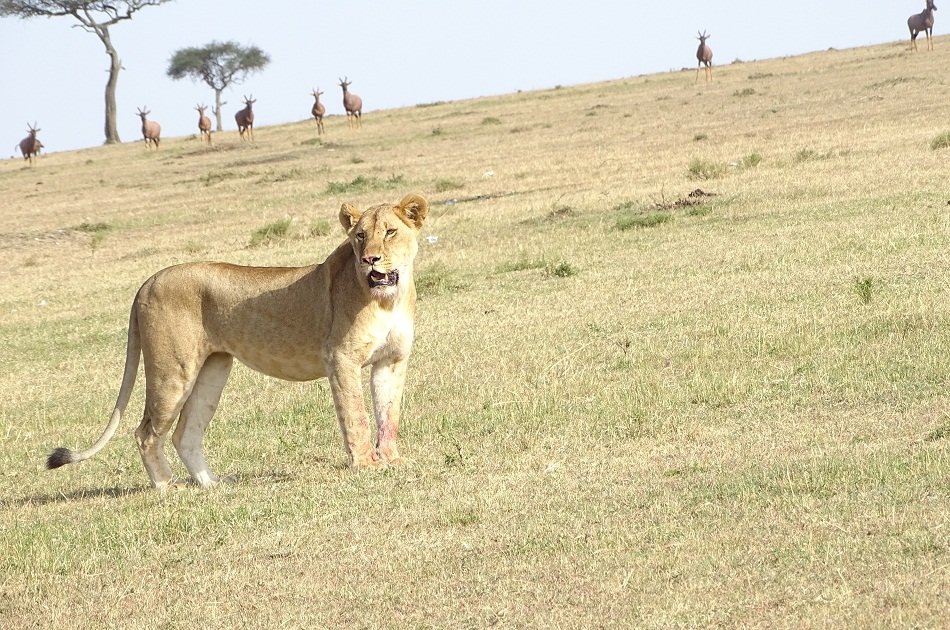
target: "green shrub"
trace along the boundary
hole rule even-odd
[[[273,222],[254,231],[251,236],[250,245],[252,247],[271,244],[284,239],[288,236],[292,222],[291,218],[285,218]]]
[[[804,148],[796,153],[795,157],[795,161],[799,163],[816,159],[820,158],[820,154],[812,149]]]
[[[743,157],[740,161],[740,165],[744,168],[751,168],[757,166],[763,159],[761,155],[757,152],[753,152],[748,155]]]
[[[616,227],[621,231],[630,229],[655,227],[672,220],[672,213],[666,211],[622,217],[617,220]]]
[[[570,277],[578,274],[578,270],[568,262],[564,261],[558,261],[560,262],[550,264],[545,267],[544,272],[545,276],[550,276],[562,278]]]
[[[435,182],[434,187],[435,191],[440,193],[463,188],[464,184],[458,180],[448,179],[440,179]]]
[[[869,304],[873,296],[873,291],[875,283],[873,279],[869,277],[855,279],[853,286],[853,290],[863,304]]]
[[[112,229],[111,225],[102,222],[96,223],[84,222],[74,228],[75,230],[86,233],[93,234],[97,234],[107,232]]]
[[[311,224],[309,232],[311,236],[316,237],[327,236],[331,231],[331,225],[329,221],[325,219],[317,219]]]
[[[417,292],[420,298],[427,298],[460,291],[469,288],[470,284],[458,278],[455,273],[443,266],[437,265],[417,274],[415,278],[415,284]]]
[[[950,147],[950,131],[944,132],[938,135],[932,140],[930,145],[933,150]]]
[[[404,180],[403,176],[394,174],[385,180],[375,177],[366,177],[362,175],[356,177],[349,182],[330,182],[327,184],[326,193],[331,195],[350,194],[375,190],[390,189],[398,187],[404,184]]]
[[[721,177],[726,171],[726,165],[722,163],[714,162],[698,158],[694,158],[688,166],[688,173],[690,178],[695,179],[707,180]]]
[[[548,267],[549,263],[544,259],[521,259],[521,260],[505,263],[499,266],[496,271],[499,273],[508,273],[527,270],[543,269]]]

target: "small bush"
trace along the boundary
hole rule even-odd
[[[740,97],[744,97],[754,95],[756,92],[754,88],[747,87],[740,91],[735,91],[732,96]]]
[[[705,216],[711,213],[711,209],[704,205],[695,205],[690,207],[686,211],[686,215],[692,217],[700,217]]]
[[[933,150],[950,147],[950,132],[943,132],[937,136],[932,140],[930,145]]]
[[[325,219],[317,219],[311,224],[309,232],[312,237],[321,237],[330,234],[331,230],[331,225],[329,221]]]
[[[482,121],[481,125],[500,125],[501,121],[498,117],[485,117]]]
[[[398,187],[404,184],[404,180],[403,176],[394,174],[385,180],[373,177],[358,176],[349,182],[330,182],[327,184],[326,193],[332,195],[350,194],[372,190],[390,189]]]
[[[638,215],[621,217],[617,220],[616,227],[622,231],[630,229],[655,227],[664,223],[671,221],[673,217],[670,212],[662,211]]]
[[[544,259],[521,259],[523,260],[514,261],[502,264],[496,269],[497,273],[509,273],[528,270],[544,269],[548,267],[549,263]]]
[[[751,168],[757,166],[763,159],[761,155],[757,152],[753,152],[748,155],[743,157],[740,161],[740,165],[744,168]]]
[[[616,205],[611,209],[614,211],[624,211],[632,209],[638,207],[639,202],[632,200],[627,200]]]
[[[420,298],[427,298],[460,291],[469,288],[470,284],[463,281],[457,277],[454,273],[443,266],[436,266],[416,275],[415,280],[415,284],[417,292]]]
[[[544,270],[544,274],[550,277],[550,276],[562,278],[570,277],[578,274],[578,270],[568,262],[564,261],[560,261],[546,266]]]
[[[112,229],[111,225],[102,222],[96,223],[83,222],[75,228],[75,230],[86,233],[93,234],[108,232]]]
[[[869,304],[871,301],[875,284],[873,279],[869,277],[855,279],[853,286],[853,290],[863,304]]]
[[[811,149],[803,148],[796,153],[795,157],[795,161],[799,163],[816,159],[820,158],[819,153]]]
[[[259,229],[252,233],[250,244],[251,248],[263,245],[268,245],[284,239],[288,236],[292,222],[291,218],[287,218],[278,220]]]
[[[708,139],[708,135],[704,133],[696,133],[698,134],[694,135],[693,140],[697,142],[702,141]]]
[[[445,192],[460,189],[464,187],[463,183],[457,180],[447,179],[440,179],[435,182],[434,187],[437,192]]]
[[[691,179],[696,179],[707,180],[721,177],[726,172],[726,168],[725,164],[701,159],[695,157],[688,166],[688,173]]]
[[[112,229],[112,226],[106,223],[92,223],[84,222],[75,228],[78,231],[89,234],[91,238],[90,243],[90,247],[94,253],[107,235]]]
[[[200,182],[207,186],[209,186],[225,180],[239,177],[241,174],[236,171],[211,171],[199,179]]]

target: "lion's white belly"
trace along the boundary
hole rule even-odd
[[[273,345],[273,339],[268,345],[258,345],[247,339],[240,342],[228,344],[224,350],[249,367],[264,374],[277,378],[294,381],[309,381],[327,376],[328,371],[324,357],[324,350],[321,343],[306,347],[292,346],[281,347]],[[365,356],[361,362],[364,367],[382,361],[405,358],[410,352],[414,334],[412,318],[406,313],[399,312],[377,317],[371,326],[363,330],[359,340],[353,340],[351,347],[364,347]]]
[[[244,347],[231,350],[231,354],[241,362],[253,369],[264,374],[277,378],[294,381],[307,381],[317,379],[326,376],[326,369],[319,352],[303,349],[290,353],[275,353],[266,348],[250,348]]]

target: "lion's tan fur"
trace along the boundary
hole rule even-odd
[[[341,207],[340,220],[349,237],[320,264],[296,268],[246,267],[222,263],[192,263],[165,268],[147,280],[138,291],[131,309],[125,374],[113,415],[103,435],[93,447],[80,453],[58,448],[48,459],[50,468],[90,458],[112,437],[129,400],[141,352],[146,378],[145,411],[135,434],[146,469],[154,486],[165,487],[173,478],[162,448],[168,431],[177,423],[172,440],[191,477],[202,486],[216,483],[201,453],[201,439],[216,408],[234,358],[263,373],[282,379],[304,381],[328,376],[350,466],[354,468],[372,467],[400,461],[396,441],[406,365],[412,347],[415,297],[412,269],[417,247],[416,237],[429,209],[426,201],[418,195],[407,195],[398,205],[380,204],[362,212],[347,203]],[[373,365],[370,380],[377,425],[377,439],[374,446],[362,392],[361,367]]]

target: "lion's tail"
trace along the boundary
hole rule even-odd
[[[52,451],[47,460],[47,468],[52,469],[91,458],[107,445],[115,433],[130,399],[137,375],[141,351],[141,344],[135,306],[130,312],[126,359],[123,378],[116,404],[109,421],[103,433],[96,443],[86,450],[77,452],[64,447],[59,447]]]

